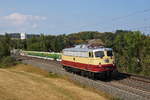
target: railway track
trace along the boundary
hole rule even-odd
[[[118,82],[122,84],[127,85],[133,88],[136,88],[141,90],[150,92],[150,79],[142,77],[141,79],[141,76],[128,76],[128,77],[121,80],[116,80],[113,82]]]
[[[124,99],[131,100],[135,99],[138,100],[149,100],[150,98],[150,79],[146,77],[146,78],[139,76],[140,77],[132,75],[131,74],[119,73],[119,77],[115,78],[117,79],[105,80],[93,80],[86,78],[87,79],[89,80],[85,83],[86,85],[87,83],[91,85],[95,88],[97,88],[101,87],[101,89],[99,90],[104,90],[105,92],[112,94],[115,96],[120,96]],[[43,59],[36,58],[32,57],[19,57],[19,59],[23,59],[21,60],[26,61],[26,63],[31,61],[31,63],[32,65],[34,61],[35,62],[41,63],[48,66],[53,66],[53,69],[51,68],[51,72],[52,70],[57,73],[57,71],[61,70],[62,72],[60,73],[66,73],[62,68],[60,62],[54,61]],[[110,87],[106,89],[106,91],[105,90],[105,88],[103,89],[99,84],[107,85],[103,87],[106,87]],[[49,71],[50,71],[47,67],[42,67],[42,65],[40,65],[40,67],[45,69]],[[80,77],[82,76],[76,75],[75,76],[75,77]],[[75,80],[82,81],[82,80],[77,80],[79,79],[75,78]],[[81,77],[84,78],[85,81],[85,78],[86,77]],[[55,65],[55,69],[54,67]],[[79,82],[81,83],[83,82]],[[70,76],[70,73],[69,74]],[[119,92],[116,92],[117,91]]]
[[[128,77],[128,79],[132,80],[139,81],[147,83],[150,83],[150,77],[142,76],[133,74],[125,73],[119,73],[121,77]]]

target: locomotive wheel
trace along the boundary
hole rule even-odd
[[[111,73],[112,76],[111,77],[115,79],[116,79],[118,75],[118,71],[116,70]]]
[[[95,73],[91,72],[91,78],[94,79],[95,79]]]
[[[65,66],[63,66],[63,70],[64,68],[67,72],[67,67]]]
[[[86,72],[85,71],[81,71],[81,76],[86,77]]]
[[[111,74],[112,76],[111,71],[107,71],[106,73],[105,71],[105,79],[111,79]]]
[[[68,67],[66,66],[64,67],[67,72],[70,72],[72,70]]]
[[[73,73],[74,71],[74,69],[70,67],[69,70],[69,72]]]
[[[109,75],[108,78],[111,79],[112,73],[113,72],[109,71]]]
[[[66,70],[66,66],[62,66],[64,67],[62,68]]]
[[[92,79],[95,79],[95,73],[91,72],[88,72],[88,77]]]

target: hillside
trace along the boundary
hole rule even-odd
[[[0,100],[106,100],[106,98],[102,96],[98,93],[92,91],[77,85],[57,75],[53,74],[51,74],[45,71],[35,67],[28,65],[19,65],[17,66],[5,69],[0,69]]]

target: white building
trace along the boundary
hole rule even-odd
[[[20,36],[22,40],[25,39],[26,39],[26,33],[21,33]]]

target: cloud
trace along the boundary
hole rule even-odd
[[[38,25],[34,23],[32,26],[32,28],[35,28],[33,29],[38,28]]]
[[[38,16],[25,14],[19,13],[12,13],[6,16],[0,16],[0,32],[8,32],[6,31],[12,32],[10,31],[15,32],[22,32],[22,31],[26,32],[31,31],[29,32],[36,31],[40,30],[40,29],[45,21],[46,19],[47,21],[47,17],[43,16]]]
[[[1,17],[2,20],[3,18],[3,22],[4,20],[6,24],[18,26],[23,25],[29,23],[33,23],[34,22],[46,20],[47,18],[43,16],[39,16],[27,15],[19,13],[14,13],[10,14],[11,15]]]

